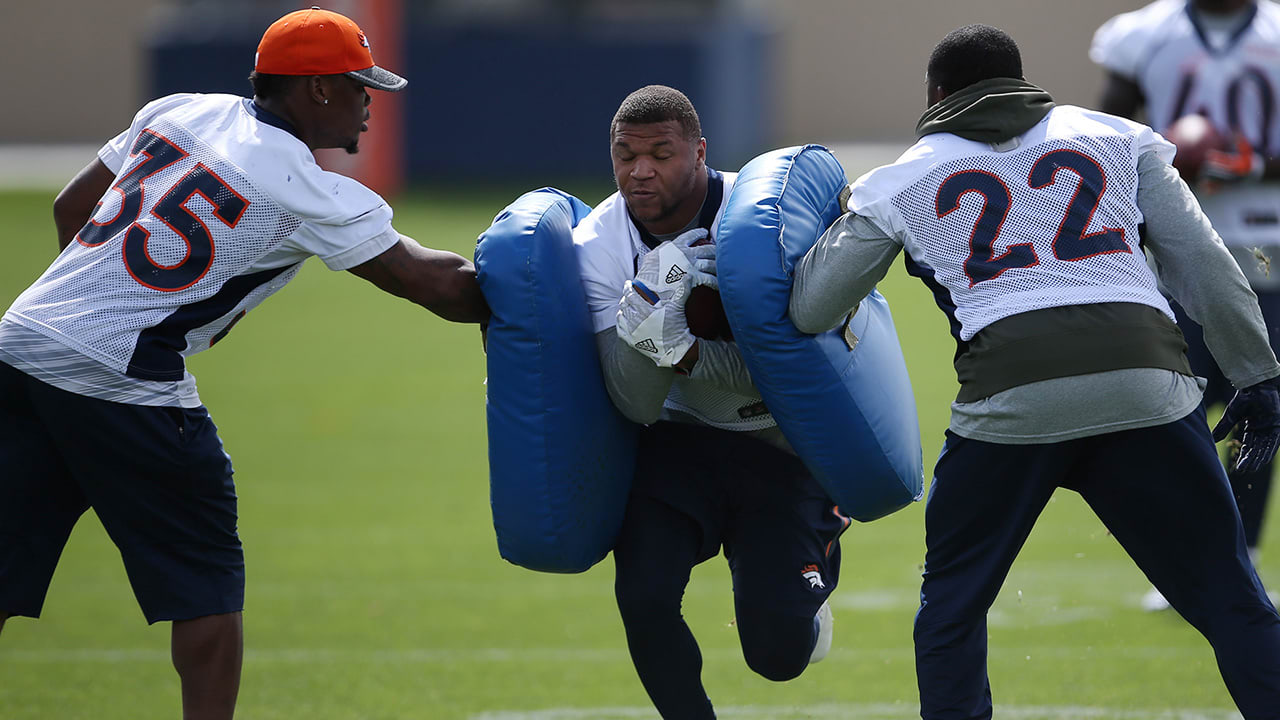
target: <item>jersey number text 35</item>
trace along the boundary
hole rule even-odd
[[[149,130],[144,130],[135,141],[130,152],[131,158],[146,156],[127,173],[118,179],[110,190],[120,194],[120,209],[114,217],[104,222],[91,218],[77,236],[78,243],[88,247],[100,246],[128,227],[124,236],[122,254],[128,273],[140,284],[158,291],[175,292],[192,286],[204,276],[212,265],[215,251],[213,237],[208,227],[187,205],[197,193],[212,206],[216,218],[230,229],[237,224],[250,203],[201,162],[188,172],[150,208],[150,214],[182,238],[188,249],[177,264],[165,265],[156,262],[149,253],[147,246],[151,233],[139,220],[144,208],[146,184],[148,178],[188,156],[186,152],[167,139]]]

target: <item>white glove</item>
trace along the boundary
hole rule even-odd
[[[667,302],[678,288],[685,287],[686,291],[694,285],[706,285],[718,289],[715,273],[715,248],[714,244],[693,245],[709,235],[705,229],[698,228],[684,233],[672,240],[664,242],[644,255],[635,277],[656,294],[658,299]]]
[[[651,359],[660,367],[673,367],[681,360],[698,339],[689,330],[684,309],[684,304],[692,285],[680,284],[672,290],[668,299],[661,299],[638,278],[633,281],[627,281],[617,316],[617,332],[622,339],[642,354]]]

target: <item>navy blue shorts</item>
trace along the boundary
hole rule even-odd
[[[645,525],[644,519],[632,516],[642,512],[644,497],[672,508],[691,519],[698,528],[700,537],[691,554],[694,565],[716,556],[722,547],[732,573],[735,596],[751,605],[790,615],[811,618],[837,585],[840,565],[839,538],[851,521],[841,513],[798,457],[741,433],[672,422],[660,422],[642,431],[632,500],[624,526]]]
[[[236,530],[236,498],[231,465],[207,410],[119,404],[78,395],[52,387],[0,362],[0,613],[38,618],[59,556],[77,519],[91,506],[120,552],[134,593],[148,622],[188,619],[243,610],[244,554]]]

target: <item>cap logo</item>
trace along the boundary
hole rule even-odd
[[[363,32],[357,32],[359,43],[362,47],[366,48],[370,47],[368,40]]]

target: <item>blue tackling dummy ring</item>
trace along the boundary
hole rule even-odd
[[[753,159],[739,172],[716,234],[718,283],[729,323],[757,389],[787,439],[844,514],[864,522],[887,515],[922,497],[923,463],[915,401],[887,302],[875,291],[861,303],[846,332],[840,328],[815,336],[801,333],[789,320],[788,309],[794,266],[843,210],[838,197],[847,184],[843,169],[831,153],[819,145],[776,150]]]
[[[501,556],[516,565],[545,572],[582,572],[604,558],[613,547],[620,529],[635,466],[638,427],[625,419],[614,407],[605,388],[572,239],[572,230],[591,210],[575,197],[549,187],[522,195],[499,214],[478,240],[475,257],[479,285],[493,313],[487,332],[487,416],[492,514]]]

